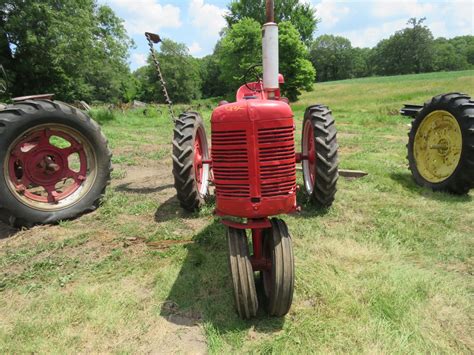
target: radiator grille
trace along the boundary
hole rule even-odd
[[[228,197],[243,198],[250,197],[249,171],[248,168],[247,139],[245,130],[232,130],[228,131],[212,131],[212,151],[213,171],[217,196]]]
[[[296,166],[294,140],[294,130],[292,125],[287,127],[266,128],[258,130],[261,192],[261,197],[268,197],[289,196],[287,195],[296,191]]]
[[[294,130],[292,125],[288,127],[266,128],[259,129],[258,135],[260,144],[271,143],[293,142],[294,136]]]

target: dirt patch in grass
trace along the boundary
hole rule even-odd
[[[168,196],[174,194],[172,171],[171,163],[166,160],[156,162],[152,162],[150,165],[142,167],[134,166],[127,166],[117,165],[117,168],[124,171],[124,177],[120,179],[116,179],[112,181],[112,186],[118,191],[127,193],[144,194],[155,194],[166,190]]]
[[[143,344],[137,349],[139,353],[186,354],[207,354],[208,350],[207,346],[206,339],[200,326],[192,318],[176,315],[168,316],[168,320],[161,318],[154,324],[149,329],[143,337]]]
[[[408,142],[408,138],[404,135],[383,135],[379,136],[381,139],[390,141],[391,142]]]
[[[67,234],[65,234],[63,229],[59,226],[39,226],[26,230],[15,230],[8,227],[4,225],[5,227],[14,232],[10,237],[2,240],[0,240],[0,252],[6,248],[17,248],[21,246],[29,246],[33,247],[48,240],[52,240],[59,241],[63,239],[67,238]]]

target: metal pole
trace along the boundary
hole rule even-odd
[[[266,0],[266,23],[275,22],[274,13],[274,1],[272,0]]]

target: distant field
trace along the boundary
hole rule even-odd
[[[298,143],[304,109],[308,104],[323,103],[330,106],[336,119],[342,168],[366,170],[370,175],[358,180],[340,179],[335,205],[328,211],[316,211],[304,202],[301,214],[284,217],[293,236],[296,261],[296,293],[290,314],[284,319],[268,318],[263,312],[253,321],[241,321],[233,310],[233,299],[226,257],[225,229],[212,216],[212,203],[198,214],[185,214],[179,207],[172,184],[170,153],[172,126],[166,114],[154,109],[99,117],[114,153],[113,182],[103,206],[94,213],[54,226],[15,231],[0,227],[0,353],[51,352],[198,352],[225,353],[231,351],[275,353],[342,352],[361,353],[474,353],[473,319],[474,227],[474,191],[463,197],[431,192],[415,185],[407,168],[405,144],[410,120],[397,114],[404,103],[422,103],[438,93],[459,91],[474,95],[474,71],[457,72],[361,79],[317,84],[313,92],[306,93],[293,106],[297,120]],[[211,114],[205,103],[200,110],[208,123]]]

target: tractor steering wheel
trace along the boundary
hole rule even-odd
[[[245,85],[250,91],[259,92],[263,91],[255,88],[252,88],[248,85],[249,81],[249,77],[252,75],[256,80],[257,83],[262,81],[263,80],[260,73],[257,69],[257,68],[263,66],[260,64],[254,64],[249,67],[246,71],[244,75],[244,79]]]

